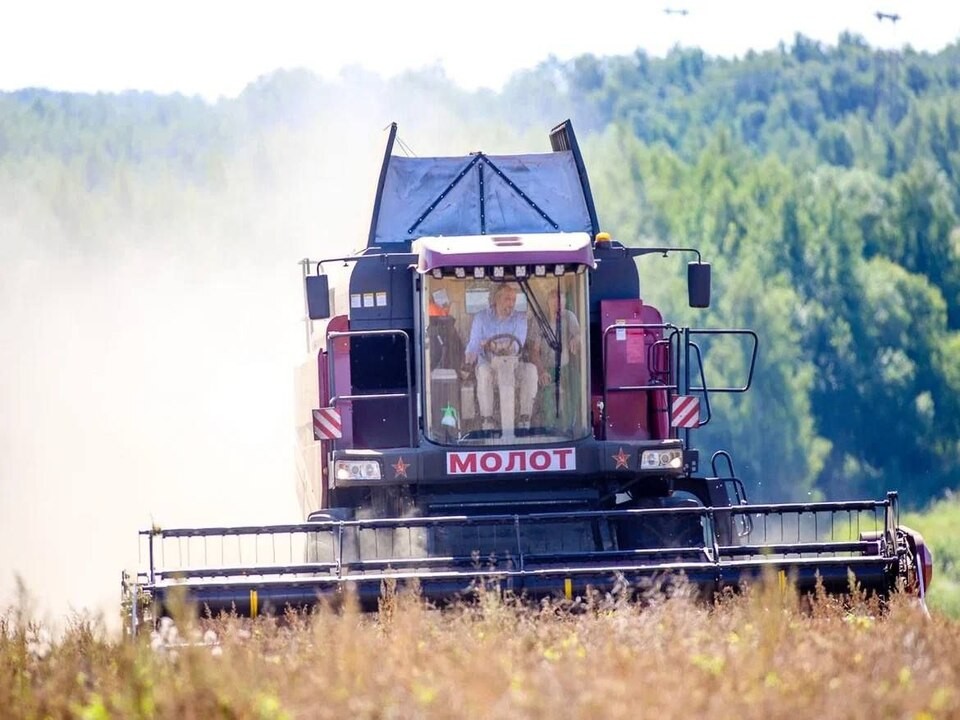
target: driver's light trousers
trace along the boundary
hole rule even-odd
[[[508,373],[500,373],[488,363],[479,364],[476,371],[477,381],[477,397],[482,417],[494,417],[494,387],[499,385],[501,393],[505,391],[513,392],[515,387],[519,386],[519,415],[531,416],[537,391],[538,381],[536,367],[531,363],[517,362],[513,378],[508,377]]]

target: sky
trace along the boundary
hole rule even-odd
[[[109,614],[117,606],[119,570],[137,565],[136,531],[157,522],[165,526],[291,522],[301,519],[293,491],[292,374],[303,348],[298,259],[323,253],[316,238],[339,239],[367,220],[384,140],[382,129],[398,108],[359,108],[319,134],[337,142],[289,149],[291,159],[274,196],[232,198],[233,205],[167,219],[161,227],[115,227],[117,256],[90,259],[80,252],[49,254],[75,243],[76,228],[61,228],[50,214],[50,201],[22,183],[0,216],[0,612],[17,593],[16,577],[22,579],[40,611],[58,616],[81,608]],[[153,91],[216,98],[236,96],[252,81],[279,68],[307,68],[328,80],[355,66],[388,77],[410,70],[438,67],[464,89],[500,88],[512,74],[554,56],[564,61],[580,54],[621,55],[640,48],[659,56],[678,44],[725,56],[771,48],[799,33],[832,44],[844,29],[859,33],[875,46],[935,51],[958,39],[960,3],[839,0],[793,2],[718,0],[548,2],[490,0],[472,4],[415,0],[399,3],[336,3],[152,0],[8,3],[0,15],[0,92],[32,87],[79,92]],[[901,14],[897,24],[875,18],[876,10]]]
[[[587,52],[599,55],[625,54],[641,48],[660,56],[676,45],[703,47],[710,55],[740,56],[750,48],[767,49],[800,33],[832,44],[844,29],[859,33],[873,45],[935,51],[957,40],[960,35],[960,4],[935,0],[654,0],[570,2],[566,0],[488,0],[472,3],[413,0],[389,4],[371,2],[327,3],[280,0],[261,2],[214,0],[88,0],[84,2],[39,0],[7,4],[0,29],[0,90],[36,87],[85,92],[135,90],[197,94],[210,100],[235,96],[251,81],[278,68],[305,67],[328,79],[337,77],[344,67],[358,66],[387,77],[407,70],[438,66],[461,87],[499,89],[516,69],[532,67],[551,55],[565,60]],[[898,23],[877,20],[876,11],[900,14]]]

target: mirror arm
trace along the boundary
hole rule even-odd
[[[697,263],[702,263],[702,259],[700,251],[696,248],[676,247],[646,247],[642,248],[623,248],[630,257],[636,257],[651,254],[661,254],[665,257],[671,252],[685,252],[694,253],[697,258]]]
[[[394,268],[398,267],[407,268],[412,265],[416,265],[418,261],[418,255],[414,253],[382,253],[373,255],[354,255],[330,258],[326,258],[322,260],[316,261],[317,269],[317,274],[321,274],[321,268],[324,263],[342,262],[345,264],[349,262],[357,262],[378,260],[383,264],[389,267]]]

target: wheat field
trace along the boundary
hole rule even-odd
[[[689,717],[732,718],[960,718],[960,624],[938,612],[928,616],[914,599],[898,596],[885,605],[863,597],[808,599],[772,584],[706,604],[682,591],[637,603],[607,596],[566,603],[520,604],[489,590],[456,607],[438,611],[411,594],[388,594],[377,613],[360,613],[352,603],[278,618],[193,620],[188,613],[132,640],[108,634],[100,621],[74,616],[55,637],[20,608],[10,608],[0,619],[0,716],[15,718],[632,718]]]

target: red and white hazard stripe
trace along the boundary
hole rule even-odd
[[[313,424],[315,440],[321,440],[338,439],[342,437],[342,425],[340,413],[335,407],[326,407],[313,410]]]
[[[699,426],[700,416],[700,402],[699,397],[693,396],[678,396],[672,401],[671,424],[674,427],[687,428],[695,428]]]

